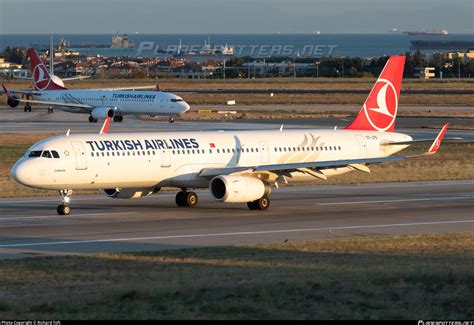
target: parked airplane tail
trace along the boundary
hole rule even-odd
[[[346,129],[353,130],[370,130],[386,132],[394,131],[398,105],[405,61],[405,56],[391,56],[388,60],[378,79],[373,87],[362,108],[355,119]]]
[[[30,48],[28,51],[28,55],[30,59],[32,72],[35,88],[35,90],[41,91],[46,90],[61,90],[68,89],[60,85],[59,85],[49,73],[46,67],[43,62],[34,49]]]

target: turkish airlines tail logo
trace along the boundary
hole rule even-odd
[[[394,56],[390,57],[370,93],[357,117],[346,129],[359,130],[371,130],[384,132],[387,131],[393,131],[395,127],[395,123],[402,80],[405,61],[405,56]]]
[[[28,54],[31,62],[31,66],[35,89],[39,91],[48,90],[61,90],[65,88],[55,83],[52,79],[46,67],[39,56],[35,50],[30,48],[28,51]]]

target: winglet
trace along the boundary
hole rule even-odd
[[[431,155],[435,154],[438,150],[449,125],[449,123],[446,123],[441,130],[432,144],[427,153],[429,155]]]
[[[111,119],[108,115],[104,122],[100,131],[99,134],[106,134],[108,133],[108,129],[110,124],[110,119]]]
[[[4,84],[2,84],[2,87],[6,96],[8,97],[6,98],[11,98],[11,96]]]

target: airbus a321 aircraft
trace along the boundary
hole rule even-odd
[[[196,206],[198,199],[196,193],[187,189],[208,187],[213,198],[218,202],[247,203],[249,209],[268,210],[272,187],[282,183],[320,179],[353,171],[370,172],[368,165],[405,159],[415,156],[392,156],[413,143],[430,142],[434,140],[414,140],[408,135],[394,132],[397,109],[405,57],[393,56],[388,61],[361,110],[353,122],[343,130],[321,130],[315,129],[299,130],[200,132],[142,133],[107,133],[107,122],[99,134],[66,135],[48,138],[33,145],[13,167],[11,173],[14,180],[23,185],[35,188],[59,190],[63,202],[56,210],[61,215],[68,215],[71,210],[69,206],[72,189],[100,189],[109,198],[138,198],[157,193],[163,186],[180,188],[175,200],[178,206]],[[436,138],[426,154],[434,154],[438,149],[447,128],[447,123]]]
[[[112,118],[117,122],[121,122],[124,115],[148,115],[169,116],[169,121],[173,123],[176,116],[189,110],[190,106],[179,96],[158,90],[154,91],[148,91],[108,89],[70,90],[59,84],[55,80],[49,73],[46,67],[34,49],[29,49],[28,53],[32,66],[32,73],[35,87],[35,91],[23,90],[8,90],[3,85],[4,91],[8,98],[7,102],[10,107],[15,108],[21,103],[34,103],[57,107],[67,112],[89,114],[89,122],[95,122],[99,119]],[[17,94],[34,98],[32,99],[22,99]],[[138,89],[149,88],[148,86],[134,88]]]

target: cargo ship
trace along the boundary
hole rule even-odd
[[[111,48],[134,48],[134,41],[128,38],[128,36],[126,33],[122,35],[119,35],[117,32],[116,34],[112,36],[112,43]]]
[[[431,31],[433,32],[421,31],[405,31],[406,34],[411,37],[423,37],[442,36],[448,36],[449,34],[448,30],[447,29],[443,29],[441,32]]]

